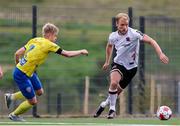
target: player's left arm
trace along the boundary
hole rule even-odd
[[[3,76],[3,71],[1,65],[0,68],[0,80]]]
[[[15,64],[18,64],[19,62],[20,57],[23,55],[24,55],[26,49],[24,48],[26,47],[22,47],[16,51],[14,56],[15,58]]]
[[[59,47],[57,44],[53,43],[48,43],[50,48],[48,48],[48,51],[54,52],[63,56],[68,57],[73,57],[81,55],[88,55],[88,51],[85,49],[71,51],[65,50]]]
[[[66,57],[73,57],[81,55],[88,55],[88,51],[85,49],[81,49],[83,50],[78,50],[72,51],[62,50],[61,55],[65,56]]]
[[[159,58],[161,61],[162,62],[165,64],[168,64],[169,63],[169,59],[162,51],[160,47],[156,41],[152,38],[145,34],[144,33],[142,41],[149,44],[154,48],[156,52],[159,57]]]

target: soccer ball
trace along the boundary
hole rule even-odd
[[[171,118],[172,114],[172,113],[171,109],[167,106],[162,106],[160,107],[159,107],[156,114],[159,119],[162,120],[167,120]]]

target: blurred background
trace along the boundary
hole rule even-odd
[[[109,79],[109,71],[102,71],[101,67],[104,63],[105,59],[105,49],[109,34],[113,31],[112,19],[117,13],[122,12],[131,14],[131,27],[141,30],[156,40],[170,60],[170,64],[166,65],[161,63],[152,47],[148,45],[142,45],[142,51],[140,54],[140,66],[136,75],[129,87],[124,90],[117,102],[117,114],[121,116],[135,115],[150,116],[156,113],[158,106],[165,105],[169,106],[177,117],[180,113],[180,57],[179,53],[180,27],[180,0],[102,0],[91,0],[87,1],[81,0],[33,0],[29,1],[21,0],[0,0],[0,63],[3,68],[4,76],[0,83],[0,118],[9,113],[4,103],[4,93],[18,91],[17,87],[12,78],[12,71],[15,66],[14,55],[15,51],[24,45],[30,39],[35,36],[41,36],[41,29],[44,24],[48,22],[54,23],[60,28],[60,32],[58,36],[58,45],[65,50],[75,50],[85,48],[89,51],[89,57],[83,57],[67,58],[54,54],[50,54],[46,62],[40,66],[37,72],[42,82],[45,91],[44,95],[38,98],[39,102],[34,109],[26,114],[29,115],[52,116],[89,116],[93,114],[101,101],[105,99],[108,93]],[[12,111],[21,101],[13,103]]]

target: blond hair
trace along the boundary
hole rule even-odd
[[[53,24],[49,23],[46,23],[42,28],[42,35],[44,36],[48,33],[58,34],[59,30],[59,28]]]
[[[118,14],[117,14],[115,18],[116,18],[116,22],[117,21],[122,18],[127,19],[129,22],[129,16],[125,13],[120,13]]]

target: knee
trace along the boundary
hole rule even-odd
[[[117,89],[118,85],[118,81],[111,81],[110,85],[111,85],[112,88]]]
[[[40,96],[45,92],[43,91],[45,90],[41,89],[36,91],[36,95]]]
[[[36,105],[38,101],[37,102],[36,96],[35,98],[28,100],[29,104],[34,105]]]

